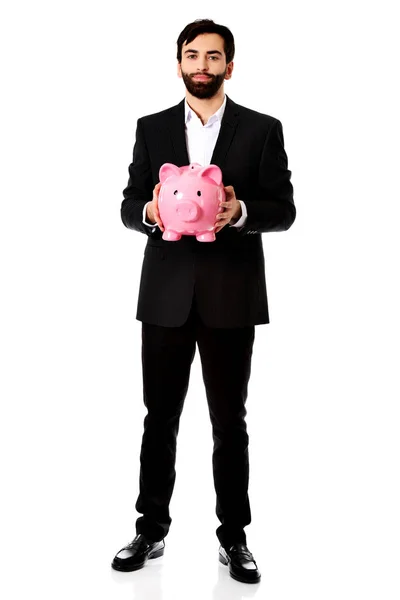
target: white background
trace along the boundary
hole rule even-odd
[[[1,367],[1,585],[3,598],[113,598],[234,600],[255,595],[272,600],[306,599],[399,599],[399,336],[398,151],[399,139],[398,54],[394,2],[351,2],[283,1],[278,3],[174,2],[159,6],[119,0],[40,1],[5,3],[1,16]],[[211,466],[212,437],[197,354],[178,438],[177,479],[171,506],[172,523],[164,556],[134,574],[114,573],[109,565],[116,552],[134,537],[141,437],[145,410],[141,394],[140,323],[134,319],[145,236],[124,228],[119,213],[139,117],[176,105],[184,96],[184,83],[176,76],[176,40],[181,30],[195,18],[210,18],[231,28],[237,45],[233,75],[224,90],[235,102],[281,119],[299,216],[288,232],[263,235],[271,324],[257,327],[248,410],[252,523],[246,529],[248,543],[263,576],[258,587],[235,582],[218,560],[217,520]]]

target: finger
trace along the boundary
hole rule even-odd
[[[154,213],[154,215],[155,219],[161,230],[164,231],[164,229],[163,224],[158,211]]]
[[[219,222],[214,225],[214,227],[219,228],[220,228],[220,229],[226,225],[228,221],[224,222]]]
[[[161,185],[161,183],[157,183],[153,191],[153,199],[158,199],[160,189]]]
[[[221,202],[220,201],[219,206],[227,208],[232,208],[232,202],[230,201],[226,202]]]
[[[161,230],[164,231],[165,228],[163,226],[160,215],[158,207],[158,203],[156,202],[154,206],[153,211],[154,217]]]
[[[156,198],[154,204],[154,214],[159,218],[161,218],[160,215],[158,200],[158,198]]]

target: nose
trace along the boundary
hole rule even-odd
[[[199,216],[199,208],[197,204],[193,202],[187,202],[182,202],[176,205],[176,212],[178,216],[182,221],[187,222],[192,222],[197,220]]]
[[[204,55],[201,59],[199,56],[198,65],[198,72],[203,73],[204,73],[209,70],[209,65],[208,58],[205,56]]]

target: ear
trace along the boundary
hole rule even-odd
[[[178,62],[177,65],[177,73],[178,77],[182,78],[181,65],[182,64]]]
[[[159,178],[161,183],[163,184],[167,178],[171,176],[172,175],[179,176],[180,174],[180,168],[173,164],[169,163],[164,163],[161,167],[159,173]]]
[[[232,77],[232,73],[234,65],[234,63],[232,60],[231,62],[227,64],[227,69],[226,74],[224,79],[227,80],[228,80]]]
[[[211,178],[217,185],[220,185],[222,181],[222,173],[220,168],[216,165],[210,165],[205,167],[198,172],[198,176]]]

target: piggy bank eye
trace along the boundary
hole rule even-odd
[[[177,195],[178,194],[178,190],[175,190],[174,193],[174,195]]]
[[[201,196],[201,191],[197,191],[197,195],[200,196]]]

